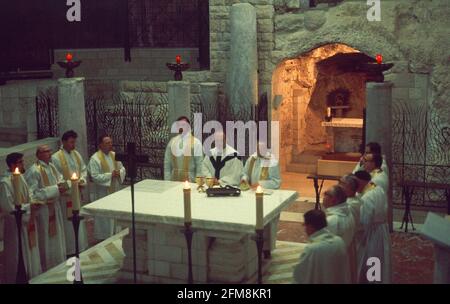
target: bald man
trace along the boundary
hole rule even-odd
[[[43,270],[48,270],[66,260],[66,248],[63,221],[63,216],[60,203],[60,197],[68,190],[68,186],[62,176],[51,162],[52,150],[46,145],[42,145],[38,147],[36,152],[37,162],[27,171],[26,178],[33,199],[42,204],[38,212],[37,218],[38,224],[38,237],[41,260]]]

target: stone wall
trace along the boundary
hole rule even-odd
[[[35,140],[37,137],[36,112],[35,102],[38,91],[45,90],[52,86],[56,86],[56,82],[52,80],[28,80],[24,81],[8,81],[6,85],[0,86],[0,146],[7,147]]]
[[[56,62],[65,60],[65,55],[70,51],[73,55],[75,60],[82,60],[82,64],[75,71],[75,75],[84,77],[87,79],[112,79],[121,80],[130,79],[160,81],[167,81],[173,79],[173,72],[167,69],[166,62],[175,62],[176,55],[181,55],[183,62],[188,62],[191,66],[190,70],[199,70],[198,55],[198,49],[194,48],[173,48],[169,49],[151,48],[131,48],[131,62],[124,62],[124,49],[120,48],[112,48],[110,49],[75,49],[65,50],[61,49],[55,50],[55,63],[52,67],[55,78],[64,77],[64,70],[59,67]]]

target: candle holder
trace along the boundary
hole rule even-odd
[[[65,74],[66,78],[73,78],[74,76],[74,69],[78,67],[81,63],[83,61],[71,61],[65,60],[67,61],[61,61],[57,62],[60,67],[65,69],[66,70]]]
[[[78,210],[72,210],[72,216],[68,219],[72,221],[72,223],[74,231],[75,251],[75,256],[78,260],[79,262],[79,229],[80,221],[85,218],[81,216],[80,215]],[[80,279],[79,281],[75,279],[73,283],[74,284],[83,284],[83,281],[81,271],[81,267],[80,269],[76,269],[76,271],[79,271],[80,275]]]
[[[28,284],[28,277],[26,272],[25,265],[23,257],[22,238],[22,217],[24,213],[27,213],[22,209],[21,205],[16,205],[15,210],[10,213],[14,214],[16,222],[18,237],[18,260],[16,278],[16,284]]]
[[[332,116],[327,116],[326,114],[325,119],[326,120],[324,121],[329,122],[332,120]]]
[[[181,81],[183,77],[182,75],[182,71],[189,69],[190,65],[187,63],[179,62],[181,63],[166,63],[166,65],[170,70],[175,71],[174,76],[174,80],[177,81]]]
[[[262,270],[263,248],[264,244],[264,229],[256,229],[255,232],[255,236],[254,234],[253,239],[256,243],[257,248],[258,264],[258,284],[262,284],[262,277],[263,279]]]
[[[184,233],[187,245],[188,255],[188,284],[193,284],[193,280],[192,259],[192,239],[194,231],[192,228],[192,223],[188,222],[184,222],[184,227],[185,228],[180,231]]]

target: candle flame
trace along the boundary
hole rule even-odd
[[[77,174],[74,172],[71,177],[72,180],[77,180],[78,178]]]
[[[258,184],[256,191],[256,193],[263,193],[263,190],[261,186],[259,185]]]
[[[186,180],[184,184],[184,189],[190,189],[191,187],[190,188],[190,183]]]
[[[14,174],[20,174],[19,168],[17,166],[14,171]]]

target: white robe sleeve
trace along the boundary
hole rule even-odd
[[[293,278],[294,276],[294,281],[299,284],[306,284],[311,283],[311,274],[314,261],[313,262],[314,257],[314,253],[309,246],[306,246],[300,256],[300,258],[299,263],[294,267]]]
[[[0,182],[0,212],[4,214],[8,214],[14,210],[13,195],[10,190],[8,186],[4,181]]]
[[[122,162],[118,161],[118,166],[120,173],[120,183],[122,184],[124,182],[126,175],[126,169],[123,165]]]
[[[247,173],[248,173],[249,168],[250,164],[250,160],[252,156],[250,156],[246,161],[244,166],[242,178],[241,179],[246,181],[247,182],[248,182],[250,177],[249,177]]]
[[[33,170],[29,172],[29,174],[26,179],[27,183],[28,183],[30,195],[34,198],[40,201],[46,201],[50,199],[55,199],[60,197],[60,195],[58,187],[56,184],[51,186],[45,187],[40,188],[40,173],[37,171],[33,169]]]
[[[209,156],[205,156],[202,163],[202,175],[208,178],[213,177],[214,177],[214,169],[209,158]]]
[[[221,176],[218,183],[222,184],[236,186],[240,184],[240,182],[243,172],[243,166],[242,161],[237,158],[233,158],[233,159],[228,161],[224,168],[222,168],[221,172]],[[224,175],[222,175],[222,172],[224,172]],[[232,164],[227,164],[230,163]]]
[[[203,168],[202,170],[203,162],[203,148],[201,142],[197,139],[195,139],[194,142],[194,154],[193,156],[195,168],[194,176],[202,176],[203,174]]]
[[[172,140],[170,140],[167,146],[166,145],[164,160],[164,180],[171,180],[172,176],[172,152],[171,150]]]
[[[100,164],[92,157],[88,165],[88,170],[94,182],[95,183],[102,186],[109,187],[111,183],[112,177],[112,173],[102,173],[101,170]]]
[[[80,179],[84,181],[86,183],[88,179],[87,177],[88,175],[87,167],[85,162],[81,155],[79,155],[81,163],[80,174]]]

